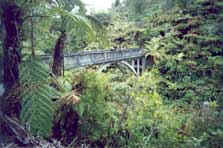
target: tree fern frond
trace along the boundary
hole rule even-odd
[[[24,109],[23,108],[20,114],[23,115],[23,119],[22,117],[21,120],[23,123],[27,123],[26,122],[29,118],[31,115],[32,110],[31,112],[32,107],[31,109],[32,105],[32,101],[26,101],[26,102],[22,104],[22,106]]]
[[[35,74],[41,75],[39,76],[47,78],[49,75],[49,73],[47,73],[44,71],[40,69],[39,70],[37,66],[39,65],[36,65],[36,67],[33,67],[35,72],[37,73]]]
[[[57,93],[54,89],[51,88],[53,87],[47,86],[46,85],[44,86],[39,88],[40,92],[42,92],[42,95],[44,95],[48,97],[56,97],[61,94]]]
[[[34,61],[33,65],[34,63],[34,67],[41,67],[41,70],[43,70],[48,73],[48,69],[47,65],[43,65],[41,62],[41,60],[36,60],[38,61]]]
[[[89,39],[93,39],[95,38],[97,33],[95,29],[92,27],[91,22],[89,19],[79,14],[74,14],[67,11],[61,8],[55,7],[52,9],[50,9],[49,14],[49,15],[54,16],[56,17],[61,16],[65,18],[66,18],[66,25],[68,25],[63,27],[66,28],[71,28],[68,30],[73,31],[71,30],[83,29],[84,31],[83,33],[87,34]]]
[[[24,63],[22,64],[21,69],[20,81],[22,89],[21,95],[22,101],[22,110],[20,116],[20,118],[23,124],[27,124],[26,123],[30,124],[30,128],[31,132],[35,135],[39,134],[40,136],[47,137],[49,134],[52,126],[53,114],[55,109],[53,101],[52,102],[53,97],[58,97],[59,93],[56,92],[53,88],[49,86],[48,81],[49,73],[47,70],[38,60],[34,59],[29,59]]]

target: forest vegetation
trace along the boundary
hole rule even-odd
[[[96,12],[88,14],[85,4],[80,0],[0,0],[0,133],[0,148],[8,147],[12,148],[23,147],[31,148],[44,147],[54,148],[58,147],[75,148],[223,148],[223,29],[223,0],[115,0],[111,9],[105,12]],[[127,69],[120,69],[114,66],[109,67],[103,72],[98,71],[100,65],[94,65],[82,68],[64,70],[64,54],[86,50],[122,50],[128,48],[140,48],[144,49],[148,65],[145,71],[137,77]],[[43,62],[40,55],[52,55],[52,60],[49,65]]]

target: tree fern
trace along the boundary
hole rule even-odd
[[[48,136],[51,130],[54,110],[55,110],[52,99],[60,95],[48,84],[48,80],[49,74],[48,69],[37,60],[35,59],[28,59],[26,62],[21,65],[20,81],[22,89],[21,95],[22,101],[22,110],[20,116],[20,118],[23,124],[29,125],[30,127],[31,132],[35,135],[39,134],[39,135],[44,137]]]

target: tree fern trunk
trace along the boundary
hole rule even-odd
[[[64,31],[62,31],[61,34],[58,39],[56,43],[56,45],[54,49],[53,61],[52,72],[57,76],[61,76],[63,71],[64,57],[64,52],[66,37],[66,32]]]
[[[17,116],[19,115],[20,105],[19,100],[15,95],[9,96],[9,92],[16,86],[19,84],[19,70],[20,56],[19,52],[20,42],[20,37],[21,29],[23,21],[22,18],[23,14],[21,9],[14,3],[12,2],[7,2],[9,3],[5,3],[2,7],[3,12],[1,18],[4,25],[5,32],[5,36],[3,44],[3,67],[4,65],[3,72],[3,79],[4,85],[6,89],[5,94],[5,103],[2,103],[6,109],[6,111],[11,112],[9,113],[10,117],[12,114]]]
[[[3,45],[4,55],[3,59],[4,69],[4,84],[7,89],[9,89],[13,87],[17,82],[18,84],[19,76],[19,68],[20,58],[19,51],[20,41],[19,36],[21,29],[20,31],[22,24],[22,12],[20,8],[15,4],[5,4],[3,7],[2,21],[4,25],[6,33]]]

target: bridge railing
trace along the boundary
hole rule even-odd
[[[90,65],[100,64],[113,62],[125,60],[129,59],[138,58],[144,56],[144,50],[142,49],[125,49],[123,50],[104,50],[88,51],[84,51],[73,53],[68,54],[64,55],[64,61],[65,69],[69,69],[73,68],[84,67]],[[41,58],[44,62],[49,64],[52,60],[52,56],[48,56],[44,55],[45,56],[41,56]]]

